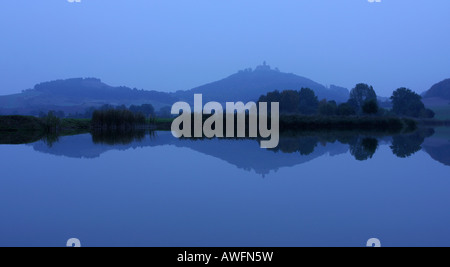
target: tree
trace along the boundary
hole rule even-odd
[[[298,92],[293,90],[286,90],[281,93],[280,107],[280,111],[282,112],[289,113],[295,113],[299,111],[299,107],[300,97]]]
[[[362,108],[365,102],[368,101],[373,100],[377,101],[377,96],[372,86],[370,86],[366,84],[361,83],[359,84],[358,84],[351,90],[350,95],[349,104],[353,105],[355,109],[356,109],[358,113],[362,111]]]
[[[58,132],[61,126],[61,119],[56,116],[54,111],[49,111],[47,115],[41,119],[45,127],[45,131],[47,134],[50,133],[54,133]]]
[[[337,103],[334,101],[328,101],[327,103],[326,98],[319,103],[319,114],[323,116],[333,116],[337,114]]]
[[[91,120],[91,124],[94,129],[109,130],[127,130],[134,129],[138,126],[146,125],[146,120],[145,116],[141,113],[134,113],[126,109],[111,109],[109,110],[98,110],[94,111]]]
[[[269,103],[274,102],[281,102],[281,93],[277,90],[272,92],[267,93],[267,95],[262,95],[259,100],[259,102],[265,102]]]
[[[435,116],[435,112],[433,110],[429,109],[425,109],[421,111],[420,116],[422,118],[434,118]]]
[[[314,92],[314,91],[308,88],[302,88],[299,93],[299,111],[301,114],[308,115],[312,115],[317,113],[318,111],[319,106],[319,102],[317,97]]]
[[[393,112],[397,115],[401,116],[430,118],[434,117],[434,112],[426,109],[421,96],[414,92],[409,89],[403,87],[396,90],[391,97],[392,105],[393,103]]]
[[[65,117],[65,112],[60,110],[60,111],[55,112],[55,116],[59,118],[65,118],[66,116]]]
[[[161,117],[162,118],[170,118],[174,116],[171,113],[171,107],[169,106],[165,106],[161,108],[160,109],[157,115]]]
[[[362,109],[362,110],[364,114],[373,115],[378,113],[379,109],[378,103],[377,100],[373,99],[369,100],[368,100],[363,104]]]
[[[136,106],[134,105],[130,106],[129,110],[134,113],[141,113],[145,115],[146,117],[153,116],[155,113],[154,107],[150,104],[144,104],[140,106]]]
[[[351,116],[356,115],[356,112],[352,105],[351,105],[348,103],[343,103],[339,105],[337,111],[337,115],[342,116]]]

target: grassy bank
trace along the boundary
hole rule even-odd
[[[443,106],[438,106],[430,108],[435,112],[436,115],[435,118],[439,120],[450,120],[450,105],[447,105]]]
[[[0,131],[3,132],[31,131],[45,131],[45,120],[37,117],[29,116],[14,115],[12,116],[0,116]],[[85,132],[89,132],[91,128],[91,119],[72,119],[64,118],[66,119],[61,119],[58,125],[60,132],[69,134],[72,133]],[[156,119],[147,120],[147,124],[155,128],[163,130],[168,128],[169,130],[173,119],[156,118]]]
[[[12,116],[0,116],[0,131],[7,131],[11,132],[20,131],[45,131],[46,125],[45,119],[43,119],[31,116],[25,116],[16,115]],[[61,119],[58,124],[59,132],[78,132],[89,131],[90,127],[90,119]]]
[[[44,125],[42,121],[42,120],[32,116],[0,116],[0,131],[16,131],[23,130],[21,131],[32,130],[38,130],[43,129]]]
[[[61,136],[79,134],[89,132],[90,128],[90,120],[82,119],[63,119],[59,121],[58,127],[58,131],[49,133],[48,130],[48,126],[45,119],[43,119],[31,116],[19,116],[0,116],[0,144],[22,144],[35,142],[50,134]]]
[[[61,122],[61,131],[63,135],[70,135],[74,134],[85,133],[90,131],[91,124],[91,120],[89,119],[62,119]]]

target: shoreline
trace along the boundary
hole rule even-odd
[[[426,120],[422,119],[397,117],[353,116],[344,117],[338,116],[314,116],[292,115],[280,115],[280,131],[302,131],[339,130],[371,130],[378,131],[401,130],[400,126],[404,129],[413,127],[424,126],[430,126],[434,127],[443,126],[450,126],[450,121],[433,119]],[[30,116],[12,115],[0,116],[0,132],[37,131],[45,131],[45,124],[42,118]],[[60,120],[57,131],[58,133],[87,132],[94,130],[91,124],[91,119],[78,119],[64,118]],[[174,118],[157,118],[147,121],[146,125],[136,125],[135,129],[154,130],[170,130]],[[95,127],[99,130],[103,127]]]

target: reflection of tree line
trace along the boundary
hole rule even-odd
[[[309,136],[287,135],[281,136],[278,147],[270,150],[275,152],[290,153],[298,153],[305,156],[313,153],[315,149],[319,144],[333,143],[338,142],[344,144],[348,144],[350,153],[357,160],[363,161],[372,158],[379,146],[379,136],[363,135],[356,135],[349,133],[326,133],[322,134],[317,134],[313,136]],[[422,145],[426,138],[431,136],[435,133],[433,129],[422,129],[410,134],[398,135],[392,136],[392,142],[390,147],[394,155],[398,157],[403,158],[411,156],[422,149],[421,145]]]
[[[120,145],[125,145],[129,144],[133,142],[139,142],[143,141],[148,132],[151,137],[155,135],[153,131],[148,131],[144,129],[136,129],[132,130],[130,129],[128,130],[95,130],[91,132],[92,138],[94,144]]]
[[[422,129],[412,134],[406,135],[402,135],[394,136],[391,147],[392,150],[395,155],[401,158],[406,158],[411,156],[422,149],[422,144],[424,143],[425,139],[431,136],[435,133],[434,129],[430,128],[431,129]]]
[[[125,129],[123,130],[95,130],[91,132],[92,140],[94,144],[119,145],[125,145],[129,144],[133,142],[142,142],[148,133],[151,137],[155,135],[153,131],[149,131],[144,129]],[[50,149],[55,142],[56,143],[60,141],[61,136],[56,134],[46,134],[40,138]]]
[[[372,158],[376,152],[379,146],[379,139],[384,137],[368,134],[355,135],[354,133],[336,132],[330,133],[315,133],[314,135],[302,134],[304,135],[286,133],[280,137],[279,145],[275,148],[270,150],[275,152],[290,153],[298,153],[303,156],[311,155],[319,144],[325,145],[328,143],[340,143],[349,145],[349,152],[357,160],[363,161]],[[413,133],[392,136],[390,148],[395,156],[402,158],[409,157],[422,149],[422,145],[426,138],[431,136],[435,133],[433,129],[421,129]],[[96,144],[119,145],[124,145],[144,140],[147,134],[154,136],[155,132],[140,129],[135,130],[113,131],[94,131],[91,133],[93,142]],[[200,141],[208,138],[183,138],[181,139],[195,140]],[[235,138],[237,140],[246,138]],[[51,142],[46,143],[51,145]]]
[[[124,129],[122,130],[95,130],[91,132],[92,140],[94,144],[119,145],[125,145],[129,144],[133,142],[140,142],[144,140],[147,134],[151,137],[155,136],[155,133],[152,131],[144,129]],[[8,139],[9,144],[19,144],[35,142],[39,140],[43,141],[46,145],[50,148],[56,143],[60,141],[61,136],[57,134],[52,133],[48,133],[44,135],[40,134],[30,141],[24,142],[21,138],[18,142],[13,142],[11,138]],[[14,137],[18,137],[17,133]],[[5,140],[7,138],[1,137]]]
[[[272,150],[276,152],[291,153],[299,153],[304,156],[312,154],[320,143],[322,144],[339,142],[340,143],[349,145],[350,153],[358,160],[365,160],[372,158],[378,147],[378,139],[373,137],[366,136],[348,135],[337,133],[339,134],[328,134],[312,136],[282,136],[278,147]]]
[[[275,148],[270,150],[275,152],[290,153],[298,153],[303,156],[311,155],[320,144],[324,145],[337,142],[349,145],[349,152],[355,159],[363,161],[372,158],[379,146],[379,140],[382,139],[386,140],[390,139],[391,143],[390,147],[394,155],[400,158],[406,158],[411,156],[422,149],[422,145],[426,139],[434,134],[434,129],[421,129],[409,134],[401,134],[390,137],[383,136],[381,133],[365,133],[357,134],[354,132],[296,132],[290,133],[284,131],[280,137],[279,145]],[[155,136],[155,132],[144,129],[129,129],[127,130],[95,130],[91,132],[93,143],[97,144],[116,145],[126,145],[135,142],[139,142],[143,141],[148,133],[151,136]],[[61,137],[54,133],[48,133],[42,137],[42,133],[28,132],[8,132],[0,134],[0,143],[9,144],[19,144],[37,142],[40,138],[50,149],[54,143],[59,142]],[[190,140],[209,140],[206,138],[180,138]],[[233,140],[248,140],[248,138],[236,138]],[[445,153],[441,158],[447,157]]]

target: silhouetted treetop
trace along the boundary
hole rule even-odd
[[[430,110],[426,109],[421,96],[414,92],[409,89],[402,87],[404,88],[400,88],[393,92],[393,94],[391,98],[393,106],[393,112],[398,115],[401,116],[429,118],[434,118],[434,112]]]
[[[357,84],[351,91],[350,94],[349,103],[354,106],[355,109],[359,112],[361,112],[363,106],[366,101],[374,100],[377,101],[377,96],[373,88],[373,87],[363,83],[359,83],[361,84]]]

